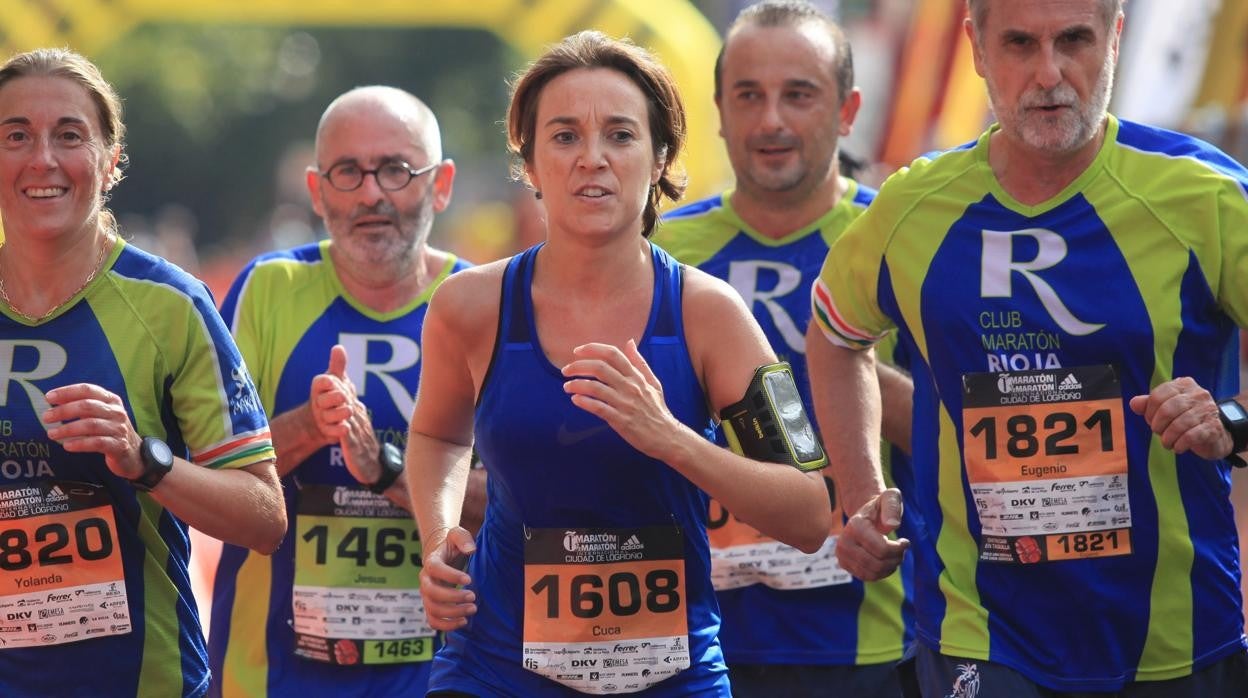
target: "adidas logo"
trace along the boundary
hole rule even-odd
[[[1059,389],[1064,390],[1077,390],[1082,389],[1082,385],[1072,374],[1068,374],[1059,385]]]
[[[640,541],[636,535],[634,534],[627,539],[621,546],[621,550],[635,550],[644,548],[644,544]]]
[[[45,495],[45,501],[50,502],[63,501],[68,499],[68,496],[63,492],[59,486],[55,486]]]

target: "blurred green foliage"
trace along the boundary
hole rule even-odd
[[[293,144],[310,144],[321,112],[334,97],[356,85],[389,84],[408,90],[424,99],[439,116],[447,156],[470,162],[485,181],[507,185],[505,143],[500,124],[508,98],[505,78],[520,59],[490,32],[452,29],[308,28],[290,27],[150,24],[141,26],[93,57],[124,98],[130,162],[125,183],[116,189],[110,206],[120,214],[149,215],[169,203],[187,207],[198,221],[197,246],[206,251],[263,233],[270,210],[281,197],[276,169]]]

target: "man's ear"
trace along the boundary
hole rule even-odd
[[[840,122],[839,137],[847,137],[852,133],[852,129],[856,116],[860,109],[862,102],[862,98],[861,91],[855,86],[846,97],[840,108]]]
[[[449,205],[452,198],[454,178],[456,173],[456,168],[452,159],[444,159],[436,170],[433,186],[434,208],[434,213],[442,213]]]
[[[305,181],[309,194],[312,207],[314,211],[319,217],[324,218],[325,214],[322,204],[322,188],[324,185],[323,179],[317,169],[313,166],[309,166],[305,173]]]

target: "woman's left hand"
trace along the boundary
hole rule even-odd
[[[104,455],[108,469],[119,477],[130,480],[140,477],[144,469],[140,456],[141,439],[134,429],[124,404],[119,396],[97,385],[81,383],[56,388],[45,395],[50,407],[40,418],[49,426],[48,437],[60,443],[69,452],[96,452]]]
[[[682,427],[666,407],[662,386],[638,350],[634,341],[630,339],[623,349],[608,344],[592,343],[576,347],[573,352],[576,358],[562,369],[562,374],[570,379],[563,385],[576,406],[601,418],[633,447],[651,457],[666,461],[665,452],[672,444],[671,436]]]

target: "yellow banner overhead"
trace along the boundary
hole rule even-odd
[[[687,0],[369,0],[262,0],[79,0],[51,3],[44,0],[5,0],[0,17],[0,51],[5,55],[42,46],[68,45],[89,55],[125,38],[127,31],[144,23],[385,27],[478,29],[492,32],[526,59],[537,55],[543,47],[581,29],[597,29],[615,37],[627,37],[657,53],[675,76],[688,110],[688,148],[684,161],[690,180],[689,197],[703,196],[721,188],[729,171],[718,140],[713,101],[713,66],[722,41],[709,21]],[[482,118],[501,119],[501,114]]]

